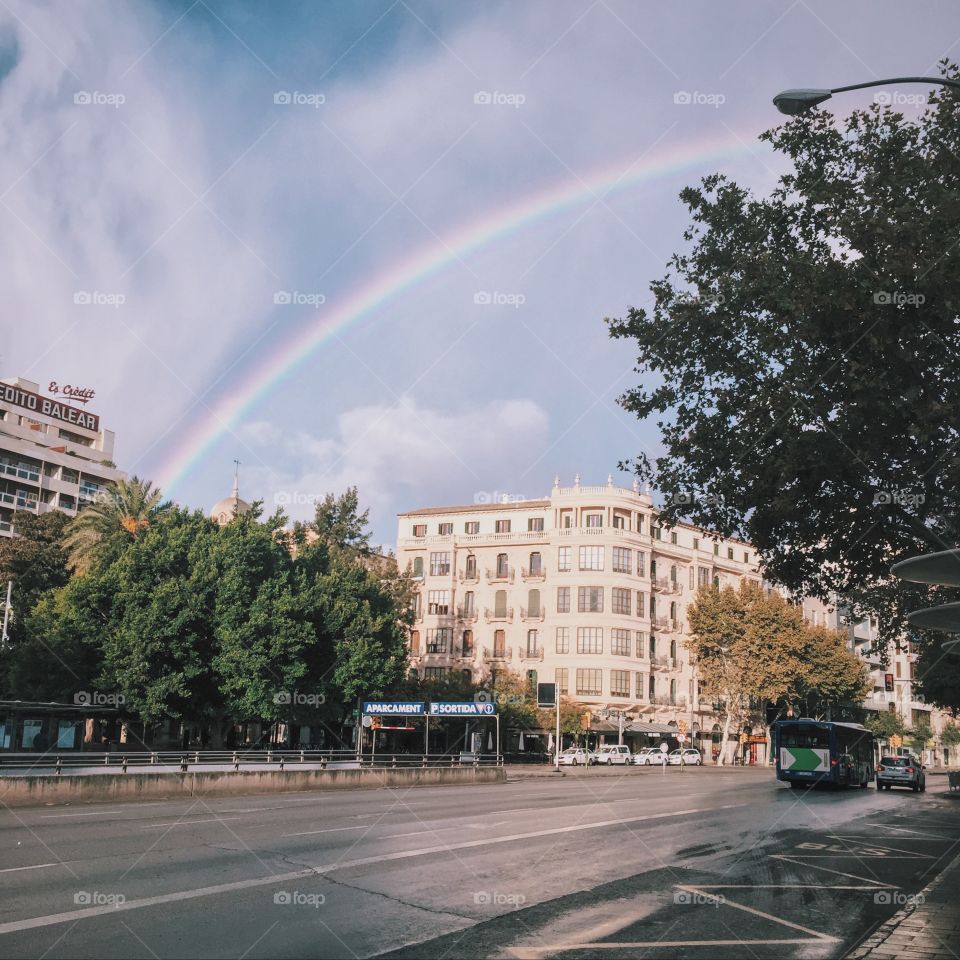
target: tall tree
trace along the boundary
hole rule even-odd
[[[72,569],[81,574],[89,570],[96,560],[104,556],[111,545],[138,538],[159,515],[170,509],[171,505],[162,501],[161,491],[153,486],[152,482],[133,477],[119,480],[102,491],[92,503],[82,509],[69,525],[65,542]]]
[[[793,165],[768,197],[758,197],[719,174],[680,194],[691,214],[686,249],[671,259],[668,274],[651,285],[655,304],[608,322],[612,336],[635,341],[642,383],[624,394],[621,404],[642,419],[656,418],[665,452],[653,462],[641,454],[634,466],[666,496],[662,519],[668,524],[686,516],[703,527],[750,540],[760,551],[768,576],[797,593],[838,594],[881,614],[882,641],[901,638],[905,612],[933,601],[928,589],[890,579],[890,564],[919,552],[956,546],[960,538],[960,363],[960,246],[951,243],[960,209],[960,97],[934,91],[921,117],[911,119],[879,105],[838,120],[826,111],[812,110],[761,137]],[[943,75],[957,76],[957,67],[944,62]],[[955,600],[957,590],[931,592]]]

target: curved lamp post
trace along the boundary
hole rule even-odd
[[[867,82],[827,89],[790,89],[777,94],[773,99],[773,103],[781,113],[792,116],[799,114],[831,98],[833,94],[855,90],[892,84],[915,83],[934,84],[960,90],[960,80],[929,77],[901,77]]]

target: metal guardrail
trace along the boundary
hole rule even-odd
[[[453,767],[464,766],[503,766],[503,756],[498,754],[457,753],[453,754],[366,754],[359,756],[353,751],[288,750],[226,751],[165,751],[144,752],[77,752],[52,754],[22,753],[0,754],[0,771],[28,774],[32,771],[51,771],[57,776],[72,768],[103,768],[112,772],[146,771],[156,767],[173,767],[182,772],[214,765],[231,766],[237,771],[244,767],[267,766],[282,770],[309,766],[318,769],[370,768],[381,769]]]

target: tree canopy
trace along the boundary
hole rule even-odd
[[[634,308],[608,323],[612,337],[634,340],[642,382],[622,395],[621,404],[642,419],[654,418],[662,433],[663,453],[652,461],[641,453],[633,467],[665,495],[662,518],[666,525],[683,518],[724,535],[744,537],[758,548],[768,577],[801,594],[840,595],[859,609],[879,612],[884,641],[902,637],[905,613],[956,593],[903,583],[888,576],[891,563],[918,553],[956,546],[960,533],[960,362],[960,246],[952,242],[960,209],[960,97],[934,91],[922,115],[912,120],[887,107],[873,106],[840,119],[823,110],[810,110],[760,138],[789,159],[791,167],[768,197],[759,197],[718,173],[680,194],[691,214],[684,251],[672,256],[667,275],[652,284],[653,308]],[[944,62],[942,73],[956,77],[956,67]]]

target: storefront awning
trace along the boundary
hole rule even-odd
[[[677,728],[666,724],[660,724],[637,720],[632,722],[625,727],[625,732],[648,734],[668,735],[673,736],[677,734]]]

